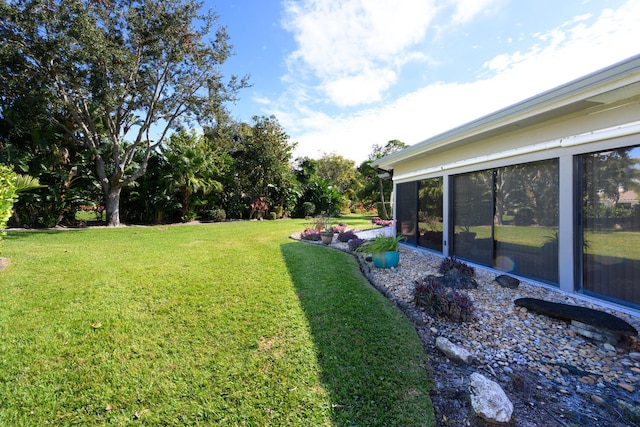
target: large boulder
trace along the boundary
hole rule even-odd
[[[486,421],[499,424],[506,424],[510,422],[513,414],[513,404],[506,395],[501,387],[495,382],[478,373],[473,373],[470,377],[470,385],[471,405],[475,414]]]

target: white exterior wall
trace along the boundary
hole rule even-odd
[[[592,109],[519,130],[449,149],[436,150],[394,164],[393,173],[395,184],[428,178],[443,177],[443,225],[445,232],[443,251],[445,256],[450,254],[449,218],[450,194],[449,177],[453,175],[492,168],[556,158],[559,158],[559,185],[560,189],[559,210],[559,285],[561,290],[572,292],[576,290],[574,248],[574,184],[579,177],[574,177],[574,156],[587,153],[640,144],[640,99],[635,97],[613,105]]]

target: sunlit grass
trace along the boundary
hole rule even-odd
[[[10,258],[10,266],[0,273],[0,425],[313,425],[392,425],[380,420],[403,419],[402,425],[429,425],[431,414],[427,379],[420,341],[407,321],[383,298],[368,286],[348,254],[292,241],[286,236],[305,227],[305,220],[190,225],[30,232],[10,232],[3,242],[2,256]],[[368,218],[353,218],[355,223],[367,224]]]

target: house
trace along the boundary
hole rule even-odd
[[[640,206],[635,192],[640,176],[640,55],[631,58],[463,125],[375,161],[372,165],[391,175],[394,183],[394,209],[397,231],[405,235],[407,244],[526,278],[570,292],[583,294],[624,306],[634,311],[640,309]]]

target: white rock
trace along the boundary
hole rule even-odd
[[[478,373],[473,373],[470,377],[470,382],[471,406],[475,413],[481,418],[487,421],[497,423],[509,423],[513,414],[513,405],[506,395],[501,387],[495,382]]]
[[[472,362],[473,358],[472,354],[462,347],[454,344],[450,342],[447,338],[443,337],[436,337],[436,347],[442,352],[450,359],[454,361],[463,363],[468,364]]]

